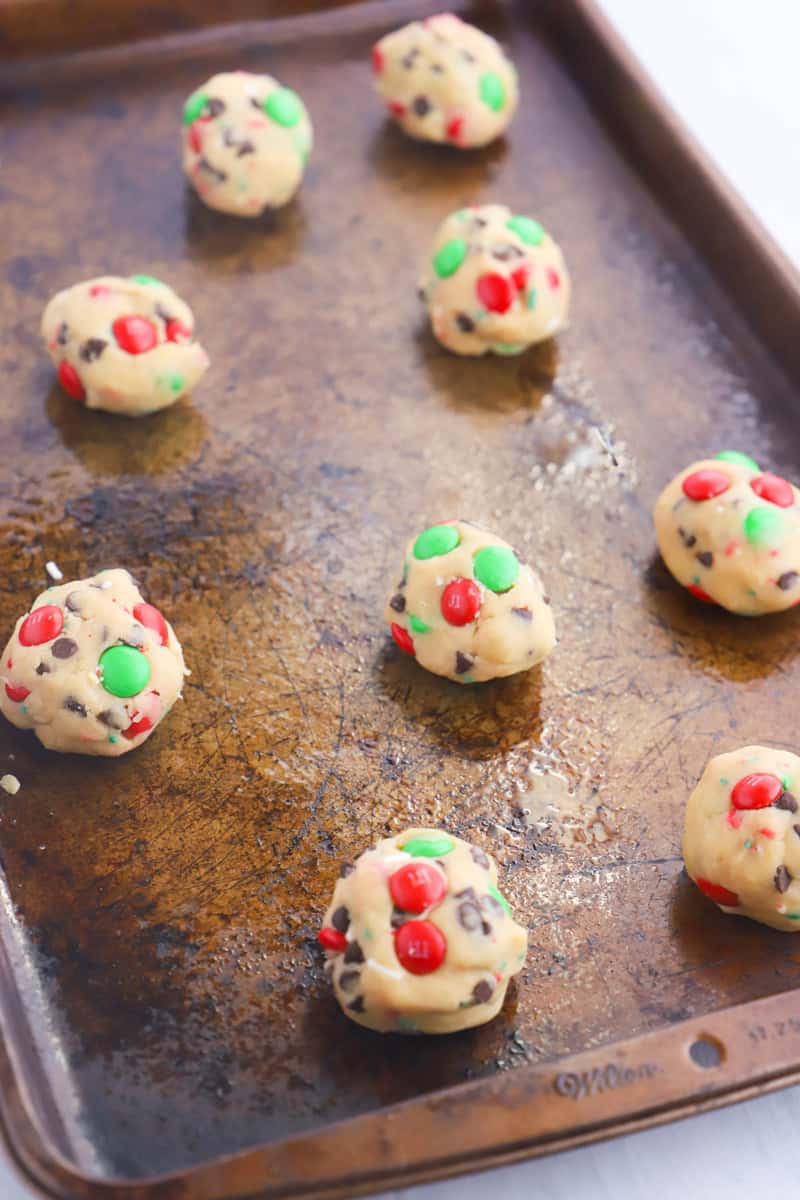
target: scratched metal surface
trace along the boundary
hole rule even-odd
[[[380,29],[185,55],[163,69],[84,73],[79,85],[25,86],[5,96],[0,146],[4,256],[0,305],[3,447],[0,481],[0,624],[5,631],[43,585],[47,558],[72,578],[111,564],[129,565],[176,626],[192,671],[183,703],[144,748],[117,762],[49,755],[5,724],[0,729],[0,768],[19,775],[23,791],[0,799],[0,850],[6,883],[1,929],[34,1050],[25,1084],[56,1099],[48,1133],[82,1168],[127,1178],[168,1170],[532,1060],[546,1059],[800,984],[797,941],[720,915],[682,877],[677,845],[684,799],[710,753],[750,741],[792,742],[796,722],[798,613],[748,623],[697,604],[671,584],[655,557],[649,509],[664,480],[690,460],[731,445],[794,477],[800,443],[790,390],[674,226],[616,150],[551,52],[530,33],[522,8],[491,27],[512,46],[526,102],[506,143],[468,155],[405,142],[371,101],[366,51]],[[530,959],[499,1020],[487,1029],[427,1042],[379,1038],[345,1022],[324,987],[314,936],[340,864],[384,832],[420,822],[444,825],[489,847],[503,865],[506,891],[530,928]],[[433,520],[459,514],[487,524],[527,553],[546,579],[562,641],[542,670],[470,690],[426,675],[387,642],[380,609],[407,536]],[[537,215],[564,246],[576,286],[570,333],[518,360],[461,361],[436,347],[414,297],[417,265],[442,214],[465,203],[492,198]],[[191,301],[213,367],[191,404],[136,424],[80,411],[56,387],[36,329],[51,292],[93,274],[137,271],[163,277]],[[318,142],[300,199],[268,222],[242,225],[204,210],[183,187],[176,146],[181,99],[211,72],[234,65],[274,72],[307,98]]]

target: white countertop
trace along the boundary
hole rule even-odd
[[[793,260],[800,266],[800,4],[793,0],[663,0],[599,0],[671,102]],[[800,1088],[793,1089],[676,1124],[497,1171],[392,1194],[393,1200],[478,1200],[490,1189],[512,1200],[697,1200],[750,1200],[774,1188],[778,1195],[791,1189],[797,1168],[796,1131],[800,1125]],[[0,1200],[31,1200],[32,1193],[0,1158]]]

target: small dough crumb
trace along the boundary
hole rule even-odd
[[[753,745],[711,758],[687,805],[682,848],[687,872],[700,889],[725,912],[746,917],[780,930],[800,933],[800,815],[798,807],[800,792],[800,758],[789,751]]]
[[[467,148],[484,146],[503,134],[514,116],[519,100],[517,72],[495,39],[451,13],[442,13],[410,24],[385,36],[373,47],[372,60],[376,88],[392,117],[408,135],[417,139]]]
[[[497,1016],[505,998],[509,980],[523,968],[527,947],[527,931],[514,921],[509,904],[498,890],[496,862],[479,847],[436,829],[416,828],[383,840],[360,856],[354,866],[344,866],[318,938],[327,953],[326,969],[343,1012],[353,1021],[379,1032],[446,1034],[485,1023]]]
[[[21,785],[17,777],[12,774],[5,774],[0,779],[0,787],[7,793],[11,795],[15,795],[20,791]]]

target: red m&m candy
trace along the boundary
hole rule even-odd
[[[518,292],[524,291],[527,286],[529,274],[529,269],[527,265],[523,264],[515,269],[511,274],[511,279]]]
[[[169,342],[178,343],[183,343],[191,341],[192,335],[191,329],[176,317],[168,321],[166,325],[166,337]]]
[[[23,703],[30,694],[30,690],[22,686],[15,686],[5,683],[5,691],[7,696],[13,703]]]
[[[514,287],[510,279],[497,273],[488,273],[479,277],[476,286],[477,295],[485,307],[491,312],[504,313],[509,309],[514,299],[515,292]]]
[[[371,56],[371,61],[373,70],[375,74],[380,74],[383,69],[384,63],[384,56],[382,51],[378,45],[372,47]]]
[[[406,912],[420,913],[441,901],[446,894],[447,888],[446,882],[441,872],[430,864],[416,860],[403,866],[393,873],[389,880],[389,888],[392,899],[396,907]]]
[[[79,375],[73,366],[68,361],[64,360],[58,366],[57,374],[60,384],[66,393],[75,400],[81,402],[85,400],[85,390]]]
[[[318,940],[324,949],[337,953],[343,952],[347,947],[347,940],[344,934],[330,927],[324,927],[319,931]]]
[[[703,878],[698,878],[696,881],[697,885],[704,894],[717,903],[729,907],[735,907],[739,905],[739,898],[737,894],[721,885],[714,883]]]
[[[557,290],[560,286],[561,280],[558,272],[553,267],[548,267],[546,270],[547,283],[551,290]]]
[[[188,127],[188,135],[191,148],[195,153],[200,154],[202,151],[202,136],[199,122],[195,121]]]
[[[727,491],[731,485],[728,476],[722,472],[711,468],[703,468],[687,476],[682,483],[682,490],[689,499],[700,502],[713,498]]]
[[[463,115],[457,114],[448,120],[446,128],[446,135],[449,140],[456,143],[460,143],[463,131],[463,127],[465,119]]]
[[[705,603],[712,604],[718,603],[703,589],[697,585],[692,584],[687,586],[687,590],[694,596]]]
[[[765,473],[750,481],[750,485],[753,491],[760,497],[782,508],[792,507],[794,501],[794,493],[791,484],[781,477],[770,473]]]
[[[162,647],[168,644],[168,629],[166,620],[156,607],[147,603],[138,603],[133,610],[133,617],[144,626],[156,632],[159,637]]]
[[[408,632],[401,626],[395,623],[391,623],[391,634],[395,642],[401,650],[415,658],[415,650],[413,642]]]
[[[783,793],[783,787],[780,779],[770,773],[752,773],[739,780],[732,790],[731,795],[731,802],[735,808],[748,810],[765,808],[775,803]]]
[[[440,929],[431,922],[414,920],[405,923],[397,931],[395,938],[395,953],[402,967],[410,973],[417,975],[429,974],[437,970],[444,962],[447,947],[446,940]]]
[[[137,355],[152,350],[158,342],[156,326],[149,319],[136,315],[119,317],[113,322],[112,329],[115,338],[121,349],[130,354]]]
[[[472,622],[479,613],[481,606],[481,593],[476,583],[472,580],[464,578],[457,578],[446,585],[442,593],[440,604],[442,614],[448,623],[455,626],[463,626]]]
[[[46,643],[54,639],[62,632],[64,621],[62,610],[54,605],[44,605],[34,610],[24,619],[18,634],[20,643],[24,646],[34,646]]]

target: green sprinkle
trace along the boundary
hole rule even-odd
[[[750,510],[745,518],[743,528],[746,539],[756,545],[775,546],[780,543],[784,530],[784,519],[780,511],[773,507],[758,507]]]
[[[20,707],[20,712],[24,714],[27,713],[28,709],[26,705],[22,704]]]
[[[453,525],[440,525],[426,528],[417,538],[413,547],[414,557],[419,560],[424,560],[443,555],[448,553],[457,547],[460,541],[458,530]]]
[[[436,274],[441,278],[446,278],[454,274],[461,265],[467,255],[467,242],[461,238],[455,238],[446,242],[435,255],[433,259],[433,267]]]
[[[502,110],[506,102],[506,93],[504,85],[499,76],[492,72],[486,72],[481,77],[479,83],[479,90],[481,98],[488,107],[496,112]]]
[[[161,281],[149,275],[143,274],[134,274],[129,277],[132,282],[147,286],[165,286]]]
[[[414,837],[399,847],[403,851],[415,857],[422,857],[433,858],[442,857],[452,852],[456,846],[451,838],[443,834],[427,834]]]
[[[506,226],[518,235],[522,241],[529,245],[537,246],[541,244],[545,236],[545,232],[541,224],[533,219],[523,215],[514,215],[506,222]]]
[[[527,305],[529,309],[535,309],[537,302],[537,292],[535,288],[529,290],[527,297]]]
[[[183,377],[179,375],[173,375],[168,379],[169,386],[171,391],[177,394],[183,390],[185,386],[185,381]]]
[[[402,1031],[407,1032],[414,1032],[418,1029],[416,1023],[412,1018],[405,1016],[398,1016],[397,1021],[397,1028]]]
[[[753,598],[757,596],[757,591],[751,588],[747,588],[747,595]]]
[[[692,582],[695,586],[699,586],[700,584],[700,578],[697,574],[692,577]]]
[[[464,675],[460,677],[462,683],[472,683],[476,682],[474,677],[468,675]]]
[[[294,144],[299,154],[304,165],[307,163],[313,144],[313,136],[309,126],[303,126],[296,131],[294,135]]]
[[[108,736],[108,741],[113,744],[115,744],[119,741],[118,735],[113,734]]]
[[[496,887],[489,885],[488,887],[488,891],[491,896],[500,903],[507,914],[511,917],[511,909],[509,903]]]
[[[471,215],[467,209],[458,210],[451,214],[451,218],[457,219],[462,222],[465,222],[469,220]]]
[[[741,452],[734,450],[724,450],[715,455],[716,460],[729,462],[743,466],[756,473],[760,473],[761,469],[758,463],[751,457]]]
[[[790,920],[800,920],[800,913],[793,913],[791,914],[783,914]]]
[[[299,97],[291,88],[278,88],[265,99],[263,106],[267,114],[277,123],[284,127],[290,128],[294,126],[300,121],[304,111],[303,105]]]
[[[183,114],[183,122],[187,125],[191,124],[202,115],[208,102],[208,97],[206,93],[199,91],[190,96],[184,107]]]
[[[150,664],[146,655],[136,648],[126,645],[115,645],[106,650],[100,657],[101,682],[104,689],[112,695],[125,698],[137,695],[146,687],[150,679]]]
[[[413,632],[421,634],[430,632],[431,627],[421,619],[409,613],[408,621]]]
[[[492,592],[501,593],[509,591],[514,585],[519,575],[520,563],[510,548],[494,545],[481,548],[474,557],[473,566],[475,578]]]
[[[726,787],[729,783],[729,778],[727,777],[721,777],[720,780],[720,784]]]
[[[752,846],[752,840],[749,839],[744,842],[744,847],[749,850]]]
[[[517,355],[525,351],[528,348],[526,343],[519,344],[509,343],[494,343],[491,348],[494,353],[502,355],[511,356]]]
[[[790,777],[786,776],[781,779],[781,783],[782,787],[785,792],[792,792],[792,781]]]

